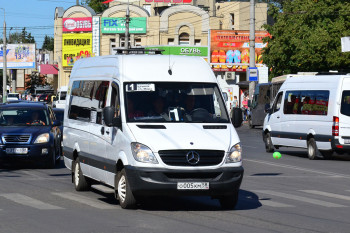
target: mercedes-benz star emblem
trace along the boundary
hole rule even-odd
[[[186,154],[186,158],[189,164],[194,165],[198,164],[199,160],[200,162],[200,157],[198,153],[194,151],[191,151]]]

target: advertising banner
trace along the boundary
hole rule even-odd
[[[62,65],[65,67],[69,66],[73,66],[75,61],[81,58],[95,56],[92,52],[92,33],[71,33],[67,34],[63,34],[62,51]]]
[[[92,18],[90,17],[84,17],[80,18],[63,18],[63,32],[82,32],[80,31],[87,32],[91,32],[92,30]]]
[[[213,71],[246,71],[250,59],[249,44],[249,31],[225,30],[210,30],[210,63],[214,66]],[[262,64],[262,49],[268,45],[263,43],[262,39],[270,34],[266,31],[255,31],[255,60],[256,64]],[[215,63],[227,63],[223,65],[215,65]]]
[[[110,34],[125,33],[125,22],[126,18],[124,17],[118,17],[114,18],[106,17],[102,17],[101,23],[101,27],[102,33]],[[130,17],[129,32],[131,34],[142,34],[147,33],[147,21],[146,17],[132,17],[131,19]]]
[[[152,49],[165,50],[161,53],[164,55],[179,55],[196,56],[207,57],[208,53],[208,48],[207,46],[203,47],[205,46],[151,46],[146,48],[147,49]]]
[[[10,69],[24,69],[35,68],[35,62],[36,58],[35,53],[35,44],[7,44],[6,52],[7,56],[7,68]],[[4,53],[3,49],[3,45],[1,43],[0,48],[0,67],[2,70],[3,66],[3,57]]]
[[[93,22],[92,39],[92,53],[96,55],[94,56],[99,56],[100,54],[100,17],[98,16],[94,16],[93,18]]]

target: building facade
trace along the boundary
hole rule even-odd
[[[218,2],[214,0],[141,0],[130,4],[129,8],[130,14],[130,35],[128,43],[132,47],[157,46],[208,46],[209,42],[208,34],[210,29],[225,30],[249,30],[249,16],[250,5],[249,1],[240,1]],[[73,6],[65,10],[59,6],[55,10],[55,28],[54,37],[55,41],[54,60],[58,65],[59,70],[58,87],[68,85],[69,77],[75,60],[90,56],[111,55],[114,48],[125,47],[125,17],[127,5],[116,2],[111,2],[108,9],[98,15],[91,7],[79,6]],[[255,10],[256,30],[262,30],[262,26],[267,23],[267,3],[256,3]]]

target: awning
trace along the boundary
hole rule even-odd
[[[57,65],[45,64],[39,64],[39,70],[40,74],[54,74],[58,75],[58,67]]]

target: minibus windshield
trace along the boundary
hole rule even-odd
[[[126,101],[125,100],[126,117],[128,122],[181,122],[204,123],[229,123],[229,119],[217,84],[211,83],[202,83],[155,82],[151,83],[126,83],[124,86]]]

